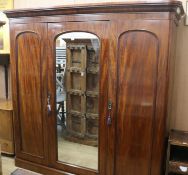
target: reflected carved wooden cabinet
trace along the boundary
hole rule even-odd
[[[174,57],[176,30],[179,21],[184,14],[181,2],[175,1],[168,1],[152,3],[137,3],[133,1],[129,2],[108,4],[97,4],[89,6],[65,7],[41,9],[19,10],[7,11],[5,12],[10,20],[12,80],[13,90],[13,99],[15,118],[16,155],[16,165],[45,174],[60,175],[64,174],[93,175],[162,175],[163,169],[167,116],[167,103]]]
[[[98,54],[96,53],[99,49],[99,44],[96,49],[93,47],[92,42],[98,43],[97,37],[96,39],[87,40],[83,39],[75,39],[72,41],[65,40],[67,44],[66,49],[67,56],[66,61],[67,59],[66,72],[66,81],[67,101],[66,99],[67,105],[67,129],[68,135],[67,133],[65,137],[75,142],[81,143],[89,145],[97,145],[98,144],[97,140],[98,136],[98,86],[99,88],[98,73],[99,69]],[[73,34],[79,36],[84,36],[85,33],[78,33],[74,32]],[[92,37],[95,38],[95,36]]]

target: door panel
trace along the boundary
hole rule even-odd
[[[46,161],[47,151],[45,147],[46,142],[45,131],[45,106],[47,83],[46,79],[45,64],[45,56],[43,52],[44,46],[44,41],[47,35],[46,25],[42,24],[39,24],[34,27],[31,25],[20,24],[13,27],[14,31],[13,33],[15,40],[13,43],[14,47],[11,48],[16,48],[16,52],[13,52],[13,56],[12,65],[13,69],[17,71],[13,75],[13,81],[17,83],[17,90],[15,85],[13,95],[15,101],[14,105],[17,106],[16,111],[16,127],[20,127],[20,130],[16,128],[16,141],[17,139],[16,149],[17,157],[23,158],[27,160],[34,160],[37,162],[42,163]]]
[[[111,35],[113,46],[112,52],[118,51],[117,57],[117,103],[116,124],[114,137],[110,137],[114,142],[114,155],[115,165],[113,173],[119,175],[134,175],[136,174],[157,175],[162,173],[164,149],[165,143],[165,131],[166,115],[165,111],[166,103],[166,94],[168,77],[166,76],[168,69],[168,45],[169,23],[162,20],[127,20],[125,24],[120,20],[111,24],[112,31]],[[114,135],[112,131],[110,135]]]
[[[99,69],[100,41],[96,35],[85,32],[69,32],[61,35],[56,39],[56,109],[57,125],[58,159],[59,161],[69,163],[75,165],[98,170],[98,135],[99,117],[98,113],[99,81]]]
[[[44,154],[43,149],[44,145],[43,144],[43,132],[41,128],[42,126],[42,106],[41,97],[42,93],[41,84],[41,69],[40,71],[41,63],[40,50],[37,48],[40,48],[40,37],[35,33],[26,32],[18,36],[17,40],[18,64],[18,81],[19,103],[19,115],[21,123],[21,135],[22,141],[21,148],[23,152],[29,153],[35,156],[41,156]],[[32,47],[24,48],[24,45],[28,45],[29,42]],[[29,128],[28,123],[30,126]]]
[[[108,22],[102,22],[95,21],[91,22],[72,22],[48,24],[48,36],[49,40],[48,51],[48,69],[50,73],[48,77],[48,91],[51,95],[51,102],[52,110],[49,115],[48,122],[50,133],[50,155],[50,162],[55,167],[71,173],[87,175],[101,174],[105,174],[106,148],[105,149],[106,137],[106,120],[107,102],[108,100],[106,87],[108,87],[108,78],[107,59],[109,59],[107,50],[109,50],[107,36],[108,38]],[[62,111],[58,109],[59,103],[57,106],[57,74],[59,77],[56,55],[56,44],[61,43],[62,39],[65,46],[66,57],[65,80],[64,82],[65,86],[66,97],[64,118],[62,124],[65,129],[61,130],[60,135],[57,129],[58,115]],[[84,161],[81,160],[83,157],[88,155],[91,145],[98,145],[98,160],[90,159],[85,157]],[[88,68],[89,63],[93,64],[99,57],[99,66],[95,71],[92,67]],[[99,43],[99,52],[91,53],[91,46],[96,49]],[[77,153],[79,160],[72,159]],[[98,162],[95,166],[87,166],[93,163]],[[59,138],[61,133],[63,136],[63,140]],[[77,38],[77,34],[80,35],[81,40]],[[98,142],[94,141],[94,138],[98,138]],[[86,160],[88,160],[85,165],[82,163]],[[61,38],[59,42],[57,42],[57,38]],[[84,37],[84,33],[86,34],[87,38]],[[91,147],[96,150],[97,147]],[[93,75],[97,73],[97,77]],[[93,35],[91,38],[88,36]],[[69,145],[67,148],[66,143]]]
[[[152,33],[145,31],[134,30],[123,33],[119,38],[118,45],[119,43],[118,56],[118,94],[117,98],[118,104],[117,108],[116,145],[116,175],[123,175],[127,174],[130,175],[143,174],[148,175],[150,174],[152,146],[153,122],[155,115],[155,103],[157,79],[158,51],[159,47],[158,43],[158,39]]]

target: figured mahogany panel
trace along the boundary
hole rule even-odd
[[[21,134],[21,150],[24,152],[32,155],[41,156],[43,155],[43,132],[42,127],[43,129],[42,122],[42,104],[41,99],[42,95],[41,82],[41,62],[40,37],[36,33],[28,32],[24,32],[17,37],[17,55],[18,87],[18,91],[19,97],[18,95],[19,111],[20,124]]]
[[[140,174],[149,175],[150,173],[151,162],[152,142],[153,124],[155,108],[156,85],[157,75],[158,51],[158,39],[152,33],[145,31],[129,31],[121,35],[119,39],[118,64],[118,86],[117,115],[116,138],[116,159],[115,170],[117,175],[135,175]]]

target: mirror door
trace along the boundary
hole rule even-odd
[[[80,23],[80,25],[66,24],[49,24],[49,34],[50,42],[48,51],[49,79],[48,97],[49,97],[47,108],[49,116],[48,124],[51,132],[49,136],[50,146],[50,159],[53,165],[61,169],[72,173],[93,174],[97,174],[102,171],[104,171],[102,165],[104,164],[106,151],[104,147],[106,140],[105,134],[106,130],[106,104],[108,100],[107,97],[107,74],[106,63],[108,58],[107,43],[105,28],[106,24],[99,25],[97,21],[96,24],[92,24]]]
[[[99,115],[98,111],[99,81],[99,55],[100,43],[97,36],[86,32],[70,32],[60,35],[56,40],[56,108],[57,126],[58,160],[59,161],[93,169],[98,171],[98,135]]]

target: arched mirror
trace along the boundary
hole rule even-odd
[[[56,40],[56,97],[57,131],[58,159],[59,161],[71,164],[96,170],[98,170],[98,146],[99,114],[98,110],[99,80],[99,53],[100,43],[98,37],[94,34],[83,32],[71,32],[60,35]]]

